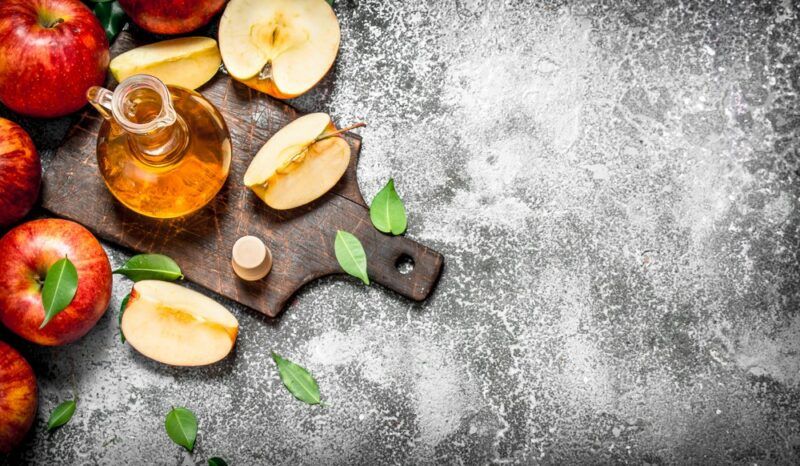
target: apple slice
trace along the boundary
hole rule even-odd
[[[221,63],[221,56],[215,40],[207,37],[183,37],[159,42],[135,48],[116,57],[109,63],[110,70],[115,79],[119,82],[135,74],[148,74],[156,77],[165,83],[180,86],[194,90],[204,84],[216,74]]]
[[[339,134],[364,125],[358,124],[342,130],[336,130],[328,115],[323,113],[314,113],[298,118],[277,132],[257,153],[244,176],[244,184],[249,187],[269,206],[278,210],[290,209],[304,205],[320,197],[333,187],[345,173],[350,161],[350,145]]]
[[[238,333],[238,321],[228,310],[213,300],[199,293],[172,283],[153,280],[144,280],[135,284],[123,314],[121,328],[128,343],[145,356],[161,363],[176,366],[201,366],[215,363],[229,354],[235,343]]]
[[[335,61],[340,42],[340,28],[332,7],[324,0],[232,0],[228,4],[220,21],[219,32],[220,51],[227,70],[231,76],[251,87],[278,98],[292,98],[305,93],[322,79]]]

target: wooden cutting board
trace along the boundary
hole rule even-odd
[[[185,218],[170,220],[153,220],[130,211],[113,198],[100,176],[96,160],[96,138],[102,119],[94,109],[86,110],[58,150],[44,176],[43,206],[54,214],[83,224],[100,237],[138,252],[167,254],[179,263],[187,279],[272,317],[280,313],[288,299],[305,284],[326,275],[342,273],[334,254],[334,241],[337,230],[347,230],[359,238],[367,254],[369,275],[372,280],[413,300],[424,300],[431,292],[439,278],[443,265],[443,255],[405,237],[393,237],[382,234],[373,227],[356,179],[356,165],[361,145],[360,137],[347,135],[346,139],[352,148],[351,164],[341,181],[327,194],[311,204],[288,211],[277,211],[268,207],[242,184],[243,175],[253,156],[272,135],[301,114],[290,106],[238,83],[219,72],[211,81],[198,90],[221,111],[230,130],[233,147],[233,159],[228,181],[212,203],[200,211]],[[254,235],[263,239],[273,254],[273,271],[262,281],[244,282],[236,277],[230,265],[232,245],[243,235]],[[112,49],[112,57],[138,45],[130,34],[123,32]],[[410,259],[414,265],[410,272],[402,274],[397,264]]]

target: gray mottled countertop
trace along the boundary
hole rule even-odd
[[[800,460],[800,117],[800,3],[796,1],[592,1],[551,2],[339,0],[334,6],[342,24],[342,49],[334,71],[315,91],[293,102],[303,110],[329,111],[339,122],[367,121],[358,177],[368,199],[392,176],[411,213],[408,236],[442,251],[448,262],[438,289],[428,302],[416,305],[377,286],[367,288],[346,277],[327,279],[305,288],[279,319],[271,320],[225,301],[241,322],[241,334],[235,354],[221,364],[200,370],[174,369],[150,362],[119,342],[115,313],[130,284],[116,278],[110,310],[88,337],[66,348],[38,348],[3,334],[29,358],[39,376],[41,404],[33,435],[9,464],[201,464],[210,456],[222,456],[232,464],[539,463],[684,463],[797,464]],[[313,370],[329,407],[308,407],[292,399],[281,385],[268,352],[276,350]],[[191,408],[200,418],[200,435],[194,455],[172,444],[163,430],[163,417],[173,404]],[[72,423],[52,434],[44,432],[47,415],[75,386],[81,401]],[[53,138],[69,121],[25,122],[48,158]],[[114,266],[129,256],[106,244]]]

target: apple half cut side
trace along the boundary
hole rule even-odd
[[[135,48],[116,57],[110,63],[109,68],[116,81],[121,82],[128,77],[138,74],[147,74],[157,77],[166,84],[180,86],[191,89],[196,89],[211,79],[217,72],[221,63],[221,58],[217,43],[214,39],[203,37],[185,37],[176,39],[167,40]]]
[[[153,280],[144,280],[135,284],[123,313],[121,328],[128,343],[145,356],[158,362],[175,366],[202,366],[212,364],[225,358],[233,349],[238,333],[238,321],[226,308],[213,300],[197,292],[173,283]]]
[[[249,86],[278,98],[292,98],[307,92],[323,78],[335,61],[340,43],[340,28],[333,9],[325,0],[231,0],[227,6],[220,21],[218,36],[222,58],[230,75]]]
[[[345,173],[349,164],[351,152],[349,144],[340,136],[327,113],[314,113],[298,118],[277,132],[257,153],[244,176],[244,184],[253,190],[255,194],[274,210],[285,210],[295,208],[311,202],[322,196],[334,186]]]

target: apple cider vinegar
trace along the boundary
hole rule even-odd
[[[172,218],[187,215],[207,205],[223,186],[227,178],[231,161],[231,144],[226,124],[216,108],[198,93],[178,86],[166,86],[157,78],[147,75],[135,75],[123,81],[113,93],[103,88],[93,87],[88,92],[89,100],[105,118],[98,135],[97,158],[101,174],[109,190],[125,206],[143,215],[156,218]]]

